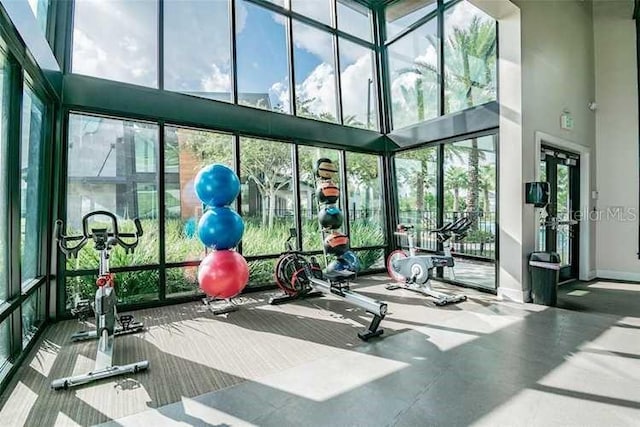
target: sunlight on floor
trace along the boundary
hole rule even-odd
[[[3,425],[2,420],[11,420],[12,425],[25,425],[27,418],[37,399],[38,395],[26,385],[22,382],[18,382],[4,406],[0,412],[0,425]]]
[[[596,400],[588,400],[582,395],[565,394],[564,390],[547,389],[543,391],[534,389],[526,389],[519,392],[514,396],[471,425],[476,426],[518,426],[549,425],[549,414],[553,414],[554,425],[561,426],[602,426],[611,425],[611,419],[617,420],[616,425],[636,425],[640,415],[640,410],[621,406],[611,403],[606,403]]]
[[[256,382],[293,395],[320,402],[325,401],[410,366],[406,363],[365,354],[342,350],[339,355],[321,359],[255,380]]]
[[[325,310],[319,309],[319,307],[306,305],[312,301],[307,299],[306,304],[290,304],[285,306],[279,305],[271,305],[267,304],[254,307],[257,310],[269,311],[279,313],[285,313],[294,316],[327,321],[345,324],[354,324],[354,322],[336,313]]]
[[[589,288],[611,290],[628,291],[633,291],[640,292],[640,284],[626,283],[604,282],[598,282],[591,284],[587,285]]]
[[[74,427],[81,427],[82,425],[77,423],[65,414],[61,412],[59,412],[56,419],[55,424],[55,426]]]
[[[29,364],[30,367],[45,377],[48,377],[59,353],[60,347],[48,341],[45,341],[39,348],[35,356]]]
[[[576,289],[576,290],[571,291],[566,294],[568,296],[575,296],[579,297],[584,296],[590,294],[590,292],[589,291]]]
[[[144,386],[133,377],[122,376],[110,381],[105,380],[95,383],[90,386],[66,392],[75,393],[77,398],[88,405],[92,408],[112,419],[117,419],[132,414],[148,410],[149,406],[153,401]],[[155,375],[161,375],[158,371]],[[105,396],[110,396],[106,400]],[[113,404],[115,400],[118,404]]]
[[[209,423],[220,426],[253,426],[255,425],[224,412],[201,403],[196,400],[184,397],[183,397],[182,402],[184,409],[184,414],[202,421],[207,425],[211,425]]]

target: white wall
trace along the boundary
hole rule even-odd
[[[534,180],[537,167],[535,148],[536,133],[542,132],[555,138],[587,147],[592,151],[595,147],[595,116],[587,107],[595,98],[594,45],[592,10],[591,2],[578,0],[549,1],[529,0],[512,0],[519,10],[514,12],[508,1],[492,0],[472,0],[472,2],[499,20],[501,129],[500,134],[500,263],[499,294],[507,299],[526,300],[530,288],[527,261],[528,254],[534,250],[537,224],[534,208],[523,203],[524,183]],[[560,115],[567,109],[574,118],[574,129],[570,131],[560,129]],[[587,259],[592,266],[595,262],[595,240],[592,236]],[[595,174],[591,174],[591,185],[595,185]],[[592,157],[591,171],[595,170]]]
[[[618,219],[607,216],[607,211],[612,208],[634,209],[636,216],[639,204],[638,197],[638,157],[638,108],[637,65],[635,23],[632,19],[633,1],[616,1],[594,2],[595,65],[597,110],[596,117],[596,141],[597,189],[599,193],[597,207],[602,213],[602,219],[596,223],[597,249],[597,275],[601,278],[640,280],[640,262],[638,258],[638,219],[632,222],[631,217]]]

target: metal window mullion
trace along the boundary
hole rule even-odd
[[[7,170],[8,212],[9,245],[7,253],[9,286],[7,300],[18,299],[21,294],[21,198],[20,186],[21,164],[21,143],[23,92],[24,79],[23,70],[13,56],[9,55],[7,59],[9,63],[9,108],[7,142],[8,148],[7,152],[8,166]],[[22,349],[21,334],[20,309],[18,308],[11,313],[10,336],[10,355],[12,359],[18,356]]]
[[[233,157],[234,162],[234,166],[236,174],[239,178],[241,183],[240,190],[236,199],[236,210],[238,214],[242,217],[243,214],[242,209],[242,183],[241,168],[240,149],[241,151],[240,142],[240,138],[239,134],[234,134],[233,138],[234,142]],[[242,240],[238,243],[237,249],[238,253],[243,254],[243,244]],[[247,183],[248,186],[248,180]]]
[[[289,85],[290,113],[295,116],[297,113],[296,97],[295,64],[294,52],[293,31],[293,22],[291,18],[287,18],[286,23],[287,21],[286,31],[287,29],[287,46],[289,53],[289,78],[290,80]]]
[[[292,178],[294,190],[294,217],[296,229],[298,230],[296,238],[296,244],[297,250],[302,250],[302,216],[300,210],[301,203],[300,192],[299,158],[298,145],[296,144],[292,144]]]
[[[68,173],[68,144],[70,121],[70,111],[64,107],[61,113],[60,121],[61,125],[59,130],[60,140],[58,146],[59,146],[58,179],[57,185],[58,191],[58,196],[57,219],[61,219],[66,225],[67,215],[67,193],[68,181],[67,177]],[[66,267],[66,258],[57,250],[55,259],[58,273],[56,276],[56,301],[55,308],[57,317],[63,316],[66,311],[66,303],[67,299],[66,288],[66,280],[68,273]]]
[[[339,43],[338,36],[332,36],[334,43],[334,62],[335,66],[336,102],[336,114],[337,122],[344,125],[343,108],[342,98],[341,81],[341,77],[340,75],[341,71],[340,62],[339,47]]]
[[[394,155],[390,154],[382,157],[380,163],[382,172],[381,176],[383,193],[384,209],[385,243],[387,252],[385,255],[385,259],[391,251],[397,249],[397,242],[393,235],[388,232],[395,229],[398,222],[398,210],[399,202],[395,169]]]
[[[157,178],[158,198],[159,244],[159,275],[158,298],[162,301],[166,299],[166,289],[167,285],[166,280],[166,230],[165,191],[165,122],[162,120],[158,122],[159,141],[157,155],[158,173]]]
[[[158,45],[157,51],[158,55],[157,61],[158,67],[157,78],[158,76],[158,88],[162,90],[164,89],[164,0],[158,0],[158,26],[157,24],[158,33],[157,37]]]
[[[381,133],[386,134],[391,132],[392,128],[391,101],[390,90],[390,80],[388,60],[388,48],[384,45],[385,30],[383,22],[384,11],[383,7],[373,10],[374,30],[374,41],[376,45],[376,51],[375,51],[378,86],[379,98],[378,96],[379,119],[379,128]]]
[[[236,29],[236,0],[229,0],[230,26],[230,37],[231,59],[231,65],[230,63],[232,78],[232,94],[231,99],[232,103],[237,104],[238,102],[238,84],[237,61],[237,52]]]
[[[340,191],[341,196],[343,205],[343,217],[345,218],[344,227],[344,233],[348,236],[350,236],[350,212],[348,192],[347,170],[346,151],[344,150],[340,150],[339,155],[341,165],[340,166],[340,173],[342,185],[344,191]]]
[[[437,36],[439,45],[438,48],[438,76],[439,96],[438,115],[442,117],[445,113],[445,71],[444,44],[444,11],[443,0],[438,0],[437,13]]]

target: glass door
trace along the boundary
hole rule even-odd
[[[575,154],[543,147],[541,158],[541,180],[550,183],[549,205],[541,212],[540,234],[538,250],[557,252],[560,256],[561,264],[560,281],[575,280],[578,276],[579,226],[579,217],[576,213],[579,208],[579,157]]]

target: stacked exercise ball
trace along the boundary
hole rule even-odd
[[[236,173],[226,166],[221,164],[212,164],[201,169],[195,177],[195,190],[198,197],[207,208],[197,224],[197,235],[206,247],[214,250],[201,261],[198,272],[198,280],[200,287],[209,297],[221,299],[233,298],[241,292],[248,283],[249,271],[246,260],[233,249],[240,243],[244,230],[244,223],[241,217],[228,206],[236,199],[240,190],[240,183]]]
[[[348,236],[342,233],[340,229],[343,223],[343,216],[337,204],[340,196],[340,190],[333,181],[337,171],[336,165],[329,158],[322,158],[317,160],[315,167],[315,174],[318,179],[318,183],[316,194],[319,205],[318,220],[321,227],[324,239],[324,250],[326,254],[336,256],[336,260],[332,261],[327,267],[328,271],[348,270],[356,272],[359,268],[359,263],[356,255],[350,249]]]

